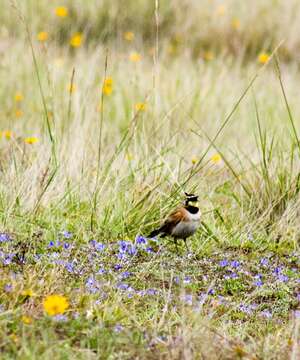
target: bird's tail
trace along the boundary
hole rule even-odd
[[[151,238],[152,238],[158,235],[158,233],[159,235],[161,231],[160,227],[159,229],[156,229],[149,234],[148,237]]]

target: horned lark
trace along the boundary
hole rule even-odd
[[[184,204],[169,215],[163,224],[157,229],[151,232],[150,237],[154,237],[161,234],[161,237],[170,236],[174,238],[175,244],[177,250],[177,240],[181,239],[184,240],[185,245],[188,251],[186,239],[194,234],[200,225],[200,219],[201,213],[197,205],[198,197],[197,195],[185,193],[186,197]]]

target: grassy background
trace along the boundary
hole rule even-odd
[[[299,1],[255,1],[252,5],[239,1],[136,1],[66,1],[62,2],[30,1],[14,2],[2,0],[0,39],[1,118],[0,161],[0,204],[1,232],[9,235],[9,240],[0,241],[0,348],[3,358],[89,358],[161,358],[184,359],[199,358],[296,359],[299,355],[299,143],[298,139],[299,93],[298,47]],[[195,191],[200,197],[203,226],[189,243],[192,253],[186,254],[183,245],[178,256],[171,241],[165,240],[138,246],[133,255],[121,253],[119,241],[124,239],[134,245],[138,234],[147,235],[182,199],[183,191]],[[42,304],[45,297],[54,292],[69,298],[70,308],[63,317],[53,318],[45,315]],[[270,53],[281,43],[276,55],[265,66],[257,60],[261,52]],[[69,45],[70,39],[75,32],[82,32],[82,43],[76,49]],[[67,6],[68,16],[62,18],[55,16],[55,7]],[[101,93],[105,79],[112,79],[112,94]],[[37,37],[40,30],[48,33],[48,41],[40,42]],[[90,244],[92,239],[106,246],[103,251]],[[125,40],[124,33],[130,31],[135,35],[132,41]],[[39,140],[32,145],[25,142],[26,137],[35,137]],[[132,52],[138,53],[138,61],[132,61]],[[146,104],[145,110],[138,110],[138,103]],[[62,231],[73,233],[70,239]]]

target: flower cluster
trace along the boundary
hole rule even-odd
[[[149,285],[142,280],[140,264],[144,262],[144,258],[152,256],[153,250],[157,245],[156,241],[140,235],[136,236],[135,241],[122,240],[105,244],[94,239],[85,244],[79,243],[72,233],[68,231],[60,231],[56,240],[48,242],[42,252],[36,253],[30,259],[25,255],[24,264],[28,261],[54,267],[70,281],[76,281],[76,287],[80,288],[80,294],[87,296],[95,307],[112,297],[117,296],[127,301],[143,302],[163,301],[168,290],[168,299],[175,308],[180,304],[188,307],[192,310],[198,312],[205,306],[211,307],[217,313],[227,312],[236,318],[256,316],[264,321],[273,319],[275,315],[272,306],[276,301],[276,295],[272,296],[272,300],[268,304],[260,303],[259,296],[273,289],[275,295],[276,288],[294,293],[289,300],[291,304],[299,303],[300,295],[298,289],[300,282],[299,270],[293,265],[299,255],[292,254],[289,259],[291,266],[288,261],[282,263],[278,258],[268,255],[248,264],[244,258],[239,257],[214,255],[209,258],[195,260],[191,259],[188,263],[182,263],[179,268],[166,261],[165,257],[170,255],[163,248],[155,255],[155,259],[161,261],[160,268],[165,268],[164,281],[164,286],[161,286],[161,281],[157,276],[157,269],[153,267],[147,267],[147,276],[154,278]],[[50,315],[54,321],[65,321],[70,320],[70,314],[66,313],[69,308],[69,303],[66,296],[54,294],[48,296],[44,299],[43,306],[46,314]],[[4,232],[0,234],[0,262],[8,268],[16,265],[18,250],[12,237]],[[4,283],[3,290],[8,297],[17,292],[16,282],[17,278],[16,274]],[[37,298],[33,291],[33,287],[22,285],[23,290],[19,292],[25,300],[32,297]],[[170,267],[175,270],[175,274],[169,272]],[[24,324],[29,325],[24,317]],[[28,317],[32,319],[29,313],[25,313]]]

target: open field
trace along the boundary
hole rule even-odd
[[[298,137],[300,112],[299,87],[300,4],[296,1],[215,1],[111,1],[1,1],[0,26],[0,176],[0,354],[5,359],[300,359],[300,263],[299,240],[300,141]],[[181,243],[178,255],[171,239],[150,239],[146,237],[183,198],[184,191],[199,193],[202,227],[188,242],[190,252]]]

